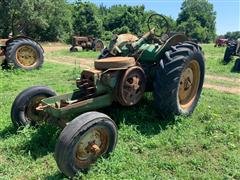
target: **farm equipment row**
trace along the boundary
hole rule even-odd
[[[188,40],[184,34],[170,34],[167,20],[162,15],[154,14],[148,18],[148,25],[149,31],[139,39],[132,35],[127,34],[114,37],[110,43],[109,48],[105,49],[100,56],[94,63],[94,69],[88,70],[84,70],[76,81],[76,88],[72,93],[59,95],[49,88],[44,86],[37,86],[31,87],[25,90],[17,96],[12,106],[11,115],[12,121],[16,126],[33,125],[40,124],[44,121],[56,123],[60,127],[64,128],[60,135],[55,148],[55,159],[60,170],[68,177],[72,177],[79,171],[85,171],[101,156],[105,157],[114,150],[117,142],[117,128],[113,120],[108,116],[95,110],[109,106],[114,102],[130,107],[139,103],[146,91],[153,92],[155,109],[160,113],[161,117],[166,118],[176,115],[190,115],[194,110],[200,97],[203,84],[205,71],[204,69],[205,63],[203,53],[200,46]]]

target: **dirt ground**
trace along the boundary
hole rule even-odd
[[[233,83],[235,83],[235,85],[231,87],[227,87],[223,85],[207,82],[204,83],[204,88],[213,89],[222,92],[231,93],[235,94],[240,95],[240,79],[238,78],[234,78],[222,76],[217,75],[217,76],[207,74],[206,77],[205,75],[206,80],[215,80]],[[94,59],[86,58],[79,58],[68,56],[64,56],[60,57],[52,57],[50,58],[46,57],[46,61],[57,63],[66,64],[71,64],[76,66],[77,67],[85,68],[89,68],[93,67],[94,61]],[[47,44],[43,44],[43,49],[44,47],[45,52],[49,52],[56,51],[68,48],[70,48],[70,45],[67,45],[59,43],[45,43]]]
[[[85,68],[89,68],[93,67],[94,61],[94,59],[86,58],[79,58],[68,56],[62,56],[60,57],[56,57],[46,58],[46,61],[57,63],[64,64],[69,64],[74,65],[78,67]]]
[[[49,52],[61,50],[66,49],[68,49],[72,46],[70,45],[69,45],[61,43],[43,43],[40,45],[42,45],[45,52]]]

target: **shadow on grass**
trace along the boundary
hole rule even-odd
[[[9,137],[15,134],[16,134],[17,128],[16,128],[12,125],[7,126],[5,129],[4,128],[1,132],[0,130],[0,138],[4,139],[5,138]]]
[[[168,126],[175,123],[175,118],[173,117],[169,117],[165,119],[158,114],[153,106],[153,101],[148,99],[149,98],[144,97],[139,104],[136,105],[132,107],[124,107],[117,104],[114,104],[110,107],[101,110],[102,112],[107,114],[115,121],[118,126],[123,122],[128,125],[135,125],[138,131],[142,134],[149,137],[153,136],[157,134],[161,131],[166,129],[167,127]]]
[[[66,176],[64,176],[61,172],[57,172],[53,174],[45,177],[42,179],[47,180],[56,180],[63,179],[67,179]]]
[[[24,149],[26,153],[31,155],[33,159],[37,159],[38,158],[46,155],[51,152],[51,153],[54,152],[54,148],[59,134],[59,128],[51,124],[45,124],[47,125],[40,126],[34,134],[33,132],[33,137],[32,135],[31,140],[26,142],[26,143],[21,146],[21,149]]]

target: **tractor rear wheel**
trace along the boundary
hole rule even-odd
[[[27,38],[17,38],[8,44],[6,48],[6,59],[9,65],[11,66],[11,65],[15,68],[20,68],[25,70],[29,70],[36,69],[41,67],[44,61],[43,51],[39,44],[38,44],[32,40]]]
[[[194,110],[200,97],[204,80],[205,68],[204,58],[202,53],[198,45],[191,43],[185,42],[172,47],[173,48],[165,53],[165,57],[160,61],[159,67],[156,73],[156,77],[154,83],[154,95],[155,105],[157,109],[161,114],[164,118],[170,117],[173,115],[187,115],[191,114]]]
[[[96,112],[89,112],[81,115],[77,117],[66,126],[63,130],[60,135],[57,143],[55,147],[55,157],[57,164],[59,168],[65,175],[69,177],[73,177],[78,171],[85,171],[94,163],[95,163],[100,156],[108,156],[114,149],[116,145],[117,141],[117,128],[113,120],[112,120],[106,115],[102,113]]]
[[[94,51],[98,51],[101,52],[104,48],[104,42],[103,44],[102,40],[98,39],[94,41]]]
[[[231,59],[232,52],[232,48],[228,46],[227,47],[224,54],[224,59],[223,60],[225,64],[229,63]]]
[[[11,113],[11,117],[13,124],[17,127],[29,125],[33,125],[41,124],[42,121],[43,123],[44,116],[44,112],[39,111],[38,112],[36,108],[41,104],[41,100],[45,98],[51,97],[56,95],[56,93],[51,89],[45,86],[33,86],[21,92],[16,98],[12,105]]]

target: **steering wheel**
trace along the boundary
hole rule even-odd
[[[149,32],[150,31],[154,28],[155,29],[154,31],[154,35],[158,37],[160,37],[164,34],[167,34],[169,31],[169,24],[167,20],[163,15],[157,14],[153,14],[148,18],[147,23]]]

